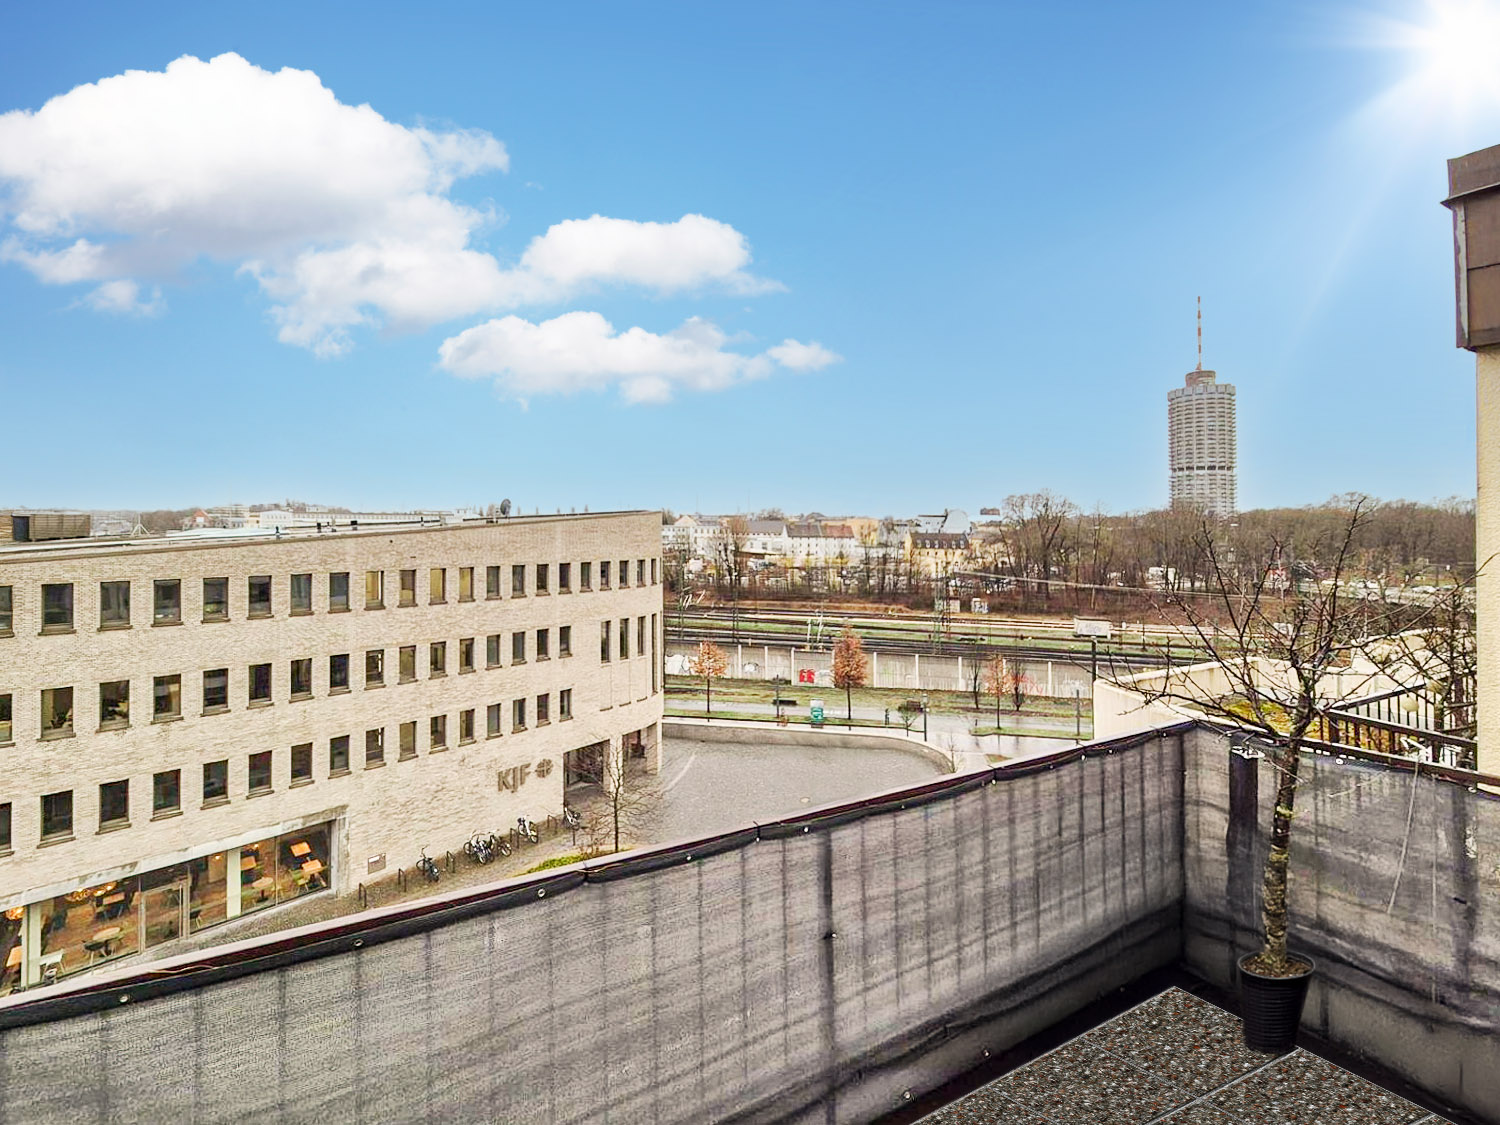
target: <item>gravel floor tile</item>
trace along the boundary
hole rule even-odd
[[[987,1085],[957,1102],[921,1119],[921,1125],[1049,1125],[1047,1120],[1019,1106]]]
[[[1090,1044],[1076,1040],[991,1084],[996,1091],[1060,1125],[1141,1125],[1192,1099],[1187,1092],[1156,1080]]]
[[[1212,1097],[1213,1104],[1249,1125],[1414,1125],[1430,1114],[1419,1107],[1300,1048],[1289,1055]]]
[[[1202,1096],[1266,1064],[1276,1056],[1250,1051],[1243,1043],[1241,1021],[1224,1010],[1181,989],[1170,989],[1083,1036],[1083,1040],[1121,1057],[1162,1081],[1184,1087]]]
[[[1200,1102],[1164,1117],[1158,1119],[1159,1125],[1242,1125],[1239,1121],[1213,1106]]]

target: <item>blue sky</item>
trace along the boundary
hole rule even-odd
[[[1410,3],[538,5],[156,5],[149,20],[120,5],[8,5],[0,26],[0,372],[6,419],[0,504],[169,507],[294,496],[363,507],[480,504],[511,496],[522,509],[654,507],[886,514],[997,504],[1008,494],[1048,487],[1089,508],[1140,509],[1165,502],[1165,395],[1194,364],[1194,298],[1204,297],[1205,364],[1238,386],[1241,505],[1307,504],[1347,490],[1422,499],[1474,492],[1472,358],[1453,347],[1451,234],[1444,159],[1500,141],[1500,97],[1458,76],[1464,44],[1496,51],[1495,22],[1412,49],[1470,0]]]

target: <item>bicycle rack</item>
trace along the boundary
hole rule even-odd
[[[398,868],[396,873],[399,890],[403,893],[407,890],[406,875],[404,868]]]
[[[361,882],[357,886],[357,899],[361,909],[367,909],[369,904],[368,901],[368,892],[365,884]]]
[[[445,851],[446,863],[447,869],[450,874],[456,873],[457,865],[457,860],[455,855],[450,851]]]

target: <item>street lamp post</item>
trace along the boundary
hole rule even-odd
[[[928,694],[924,691],[922,700],[923,710],[923,734],[924,742],[928,741],[928,721],[929,699]]]

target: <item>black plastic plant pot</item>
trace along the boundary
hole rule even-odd
[[[1247,969],[1245,963],[1252,955],[1239,959],[1238,968],[1245,1043],[1253,1051],[1283,1055],[1293,1049],[1311,977],[1315,967],[1313,959],[1303,954],[1289,953],[1290,957],[1310,966],[1304,973],[1288,977],[1275,977],[1258,974]]]

